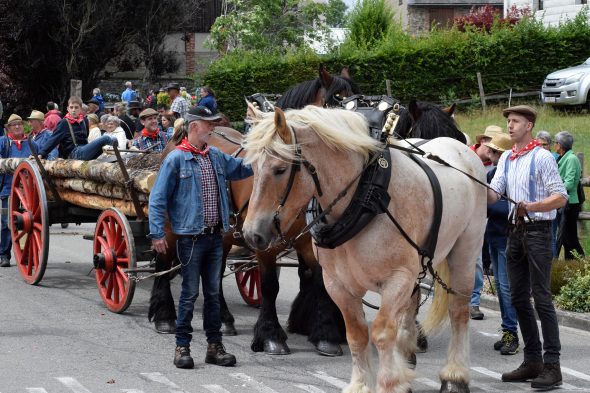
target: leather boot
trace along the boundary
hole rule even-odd
[[[1,257],[0,258],[0,267],[9,267],[11,266],[10,261],[7,257],[3,256]]]
[[[538,377],[543,370],[543,364],[541,361],[533,362],[529,362],[525,361],[515,370],[502,374],[502,382],[524,382]]]
[[[544,363],[542,372],[531,382],[531,387],[534,388],[547,390],[552,389],[557,386],[562,385],[562,376],[560,367],[560,363]]]
[[[187,346],[177,346],[175,350],[174,365],[178,368],[192,369],[194,367],[194,363],[193,359],[190,355],[190,348]]]
[[[213,364],[221,366],[232,366],[236,364],[236,357],[233,355],[226,352],[224,346],[220,341],[215,343],[210,343],[208,344],[205,362],[209,364]]]

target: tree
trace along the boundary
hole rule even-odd
[[[291,48],[305,46],[306,39],[318,39],[327,35],[330,23],[334,25],[342,23],[346,6],[342,0],[330,0],[328,4],[322,4],[309,0],[224,0],[223,13],[215,22],[211,29],[210,46],[223,55],[236,49],[265,51],[270,52],[279,50],[283,52]]]
[[[348,26],[350,30],[348,41],[358,48],[370,48],[375,44],[386,38],[394,25],[393,19],[394,13],[392,9],[386,4],[384,0],[359,0],[349,15],[349,22]]]
[[[472,8],[469,14],[454,19],[454,24],[460,31],[464,31],[469,28],[481,31],[490,32],[495,23],[498,27],[512,26],[518,23],[522,18],[530,16],[531,12],[529,7],[519,8],[513,4],[508,11],[507,15],[503,18],[501,14],[501,9],[492,7],[492,6],[488,4],[478,8]]]
[[[146,79],[150,79],[174,65],[167,62],[162,43],[166,34],[186,28],[186,23],[199,9],[202,0],[146,0],[135,2],[80,0],[74,1],[46,0],[42,2],[34,0],[0,0],[0,9],[4,10],[0,18],[0,85],[3,92],[3,99],[11,103],[14,111],[23,112],[31,107],[42,108],[48,100],[64,102],[69,95],[69,79],[80,79],[83,83],[83,97],[87,97],[108,64],[113,64],[123,69],[143,64],[146,68]]]

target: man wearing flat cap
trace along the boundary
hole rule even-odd
[[[89,100],[86,103],[88,107],[87,115],[88,114],[95,114],[100,118],[105,113],[100,110],[100,102],[94,97]]]
[[[24,133],[24,127],[22,118],[16,114],[12,114],[9,118],[6,124],[6,135],[0,137],[0,158],[8,158],[13,157],[26,158],[31,156],[34,151],[39,151],[36,143],[27,138]],[[10,267],[11,250],[12,246],[10,230],[8,224],[8,198],[11,192],[13,174],[4,174],[0,176],[1,180],[0,187],[0,198],[3,211],[1,215],[0,226],[0,267]]]
[[[167,87],[168,94],[172,101],[170,109],[175,115],[178,118],[183,118],[188,111],[189,104],[187,100],[180,95],[180,88],[178,83],[170,83]]]
[[[182,286],[178,307],[174,363],[177,368],[194,368],[194,363],[190,351],[193,310],[199,291],[199,281],[201,281],[204,300],[203,313],[203,325],[208,345],[204,362],[222,366],[233,366],[236,362],[235,356],[226,352],[222,343],[219,292],[222,258],[222,232],[229,230],[229,199],[225,184],[226,180],[237,180],[252,176],[251,166],[244,164],[241,158],[233,157],[207,144],[216,122],[220,117],[205,107],[194,107],[186,113],[184,129],[173,137],[176,148],[164,159],[149,198],[149,222],[152,247],[159,253],[165,253],[168,247],[176,247],[178,259],[181,263]],[[165,238],[164,225],[167,214],[172,231],[178,238],[177,243],[168,245]]]
[[[37,145],[40,149],[44,148],[52,134],[52,131],[44,127],[44,123],[45,117],[43,113],[37,110],[33,110],[30,115],[27,119],[31,127],[31,132],[29,138],[33,140]],[[58,156],[58,150],[59,149],[55,148],[48,154],[47,159],[50,160],[55,160]]]
[[[142,150],[150,150],[154,152],[161,152],[165,147],[168,140],[166,133],[161,131],[158,125],[158,112],[151,108],[147,108],[140,113],[139,116],[140,121],[143,127],[139,134],[132,142],[132,146]]]
[[[125,132],[127,140],[132,140],[137,136],[136,133],[140,131],[143,127],[139,119],[139,115],[141,111],[141,104],[137,101],[128,101],[125,114],[118,116],[121,121],[120,125]]]
[[[507,246],[507,267],[510,284],[512,303],[516,311],[524,344],[524,361],[516,370],[502,374],[502,381],[507,382],[520,382],[531,380],[531,388],[551,389],[562,384],[562,378],[560,366],[560,343],[558,323],[550,289],[551,264],[553,255],[551,225],[556,216],[556,209],[564,206],[569,198],[559,174],[557,164],[550,152],[542,148],[540,143],[532,137],[532,130],[535,124],[537,115],[535,109],[525,104],[504,109],[503,114],[507,119],[508,132],[514,146],[500,157],[496,173],[490,184],[492,190],[488,190],[488,204],[496,203],[504,193],[518,205],[510,204],[509,231]],[[543,343],[541,341],[534,310],[530,300],[531,294],[541,323]]]

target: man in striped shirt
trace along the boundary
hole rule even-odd
[[[520,105],[504,109],[503,114],[507,119],[508,131],[514,147],[501,156],[496,173],[490,184],[492,190],[488,190],[488,203],[494,203],[499,200],[501,194],[505,194],[514,201],[518,202],[518,206],[510,205],[511,230],[509,234],[506,253],[512,303],[516,311],[524,344],[524,362],[515,370],[502,375],[503,382],[523,382],[532,379],[531,388],[551,389],[562,384],[562,377],[560,367],[560,348],[559,330],[550,290],[550,281],[552,254],[551,243],[551,221],[556,217],[556,209],[565,205],[568,195],[559,175],[557,165],[551,153],[541,147],[540,143],[531,136],[536,119],[536,111],[529,106]],[[533,308],[530,300],[531,294],[540,320],[544,342],[542,346]]]

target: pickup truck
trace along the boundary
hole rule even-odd
[[[580,65],[575,66],[550,73],[543,82],[541,95],[542,101],[546,104],[557,107],[574,106],[581,106],[590,110],[590,57],[585,62]]]

